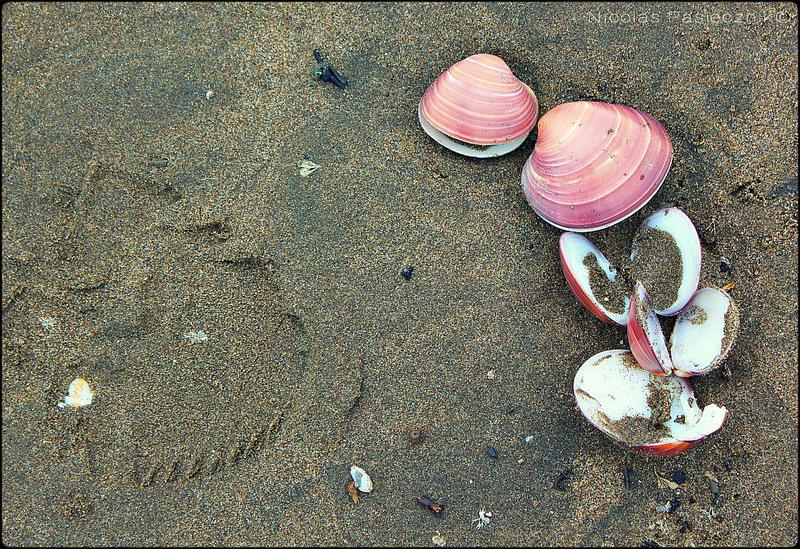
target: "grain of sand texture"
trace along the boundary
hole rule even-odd
[[[559,544],[791,545],[798,541],[797,225],[797,7],[790,4],[527,5],[517,4],[138,4],[5,4],[2,11],[2,539],[5,544],[431,545],[437,532],[448,546]],[[506,157],[481,161],[452,154],[422,133],[416,104],[428,85],[449,65],[478,51],[499,55],[538,95],[541,114],[562,102],[589,99],[626,103],[661,120],[674,142],[674,165],[658,195],[631,219],[591,237],[611,258],[625,255],[640,220],[665,204],[678,205],[694,220],[703,243],[705,285],[737,284],[731,292],[743,313],[740,334],[725,368],[695,381],[698,398],[730,409],[725,429],[687,453],[665,460],[629,454],[586,423],[576,411],[571,389],[576,368],[597,351],[625,347],[625,331],[602,324],[582,310],[559,271],[558,231],[537,217],[526,203],[518,178],[536,135]],[[56,407],[72,379],[84,376],[95,391],[93,404],[75,411]],[[346,92],[314,79],[312,49],[319,48],[351,84]],[[345,489],[352,463],[370,472],[376,489],[355,505]],[[446,504],[439,518],[414,502],[421,494]],[[301,178],[296,163],[306,155],[322,167]],[[493,521],[478,531],[472,522],[484,507]],[[686,477],[673,491],[655,475]]]

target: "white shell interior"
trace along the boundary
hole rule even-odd
[[[643,285],[639,282],[635,286],[636,298],[636,307],[638,311],[640,307],[646,309],[646,323],[643,327],[643,330],[648,339],[650,345],[665,374],[669,375],[673,369],[673,363],[662,329],[661,324]]]
[[[680,252],[682,261],[682,276],[676,299],[668,308],[656,311],[659,315],[671,316],[680,311],[692,297],[698,285],[701,265],[701,247],[698,234],[692,222],[679,208],[669,207],[655,212],[643,221],[642,225],[667,232],[671,234]],[[635,249],[631,255],[631,260],[635,260]]]
[[[58,402],[57,405],[61,408],[67,407],[74,408],[79,408],[91,404],[94,394],[86,380],[79,377],[72,381],[68,388],[68,393],[65,397],[63,402]]]
[[[360,492],[367,493],[372,491],[373,487],[372,481],[368,474],[361,468],[356,466],[351,466],[351,471],[350,469],[351,476],[356,486]]]
[[[729,343],[724,349],[723,345],[726,335],[726,314],[736,315],[731,327],[738,326],[738,310],[728,294],[720,290],[712,288],[703,288],[697,292],[678,317],[670,341],[672,359],[677,370],[698,374],[706,373],[718,365],[724,359],[733,342],[731,337]]]
[[[437,129],[431,124],[427,120],[418,107],[418,117],[423,130],[434,140],[445,147],[455,152],[466,156],[478,158],[490,158],[504,155],[518,148],[527,138],[529,133],[524,135],[516,140],[491,146],[484,148],[477,145],[474,149],[464,142],[455,140]]]
[[[616,440],[627,443],[614,428],[613,422],[629,416],[637,416],[650,421],[654,413],[648,404],[649,384],[655,382],[668,389],[671,396],[670,420],[664,423],[668,430],[667,434],[648,444],[657,444],[678,441],[695,441],[719,429],[724,421],[728,411],[711,404],[701,411],[695,399],[690,385],[685,380],[672,376],[653,376],[638,366],[628,350],[612,350],[599,353],[591,357],[579,368],[574,381],[574,392],[579,409],[590,422]],[[683,422],[675,422],[680,416],[684,417]]]
[[[591,290],[589,269],[582,263],[587,255],[592,255],[596,258],[599,265],[611,282],[616,282],[618,273],[598,248],[585,236],[572,232],[568,232],[561,236],[560,248],[567,265],[575,279],[589,299],[607,316],[616,323],[624,326],[628,321],[629,298],[624,296],[624,313],[614,313],[608,310]]]

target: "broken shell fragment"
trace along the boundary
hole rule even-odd
[[[566,232],[560,238],[559,247],[562,270],[570,288],[582,305],[597,318],[606,323],[624,326],[628,318],[628,299],[625,284],[621,277],[618,278],[618,272],[600,251],[588,238],[576,233]]]
[[[704,288],[697,291],[683,310],[679,313],[670,340],[671,353],[676,375],[683,377],[705,374],[716,368],[724,361],[733,345],[739,326],[739,315],[738,308],[733,300],[726,292],[713,288]]]
[[[630,349],[637,361],[644,369],[657,376],[662,376],[671,374],[673,370],[673,365],[657,314],[647,291],[641,282],[637,282],[632,297],[628,316],[627,331]]]
[[[369,476],[362,468],[355,466],[351,466],[350,473],[356,487],[360,492],[367,493],[371,492],[373,488],[373,482]]]
[[[436,141],[454,152],[468,156],[483,158],[499,156],[512,151],[522,144],[535,125],[538,115],[538,102],[533,91],[516,77],[506,63],[498,57],[490,54],[476,54],[456,63],[437,78],[424,94],[418,108],[419,121],[425,132]]]
[[[627,106],[598,102],[579,101],[559,105],[546,113],[538,123],[538,138],[533,153],[525,164],[521,176],[521,183],[528,202],[535,212],[547,222],[562,229],[580,232],[599,230],[624,220],[645,205],[660,188],[671,166],[673,151],[671,141],[662,125],[651,116]]]
[[[72,381],[68,388],[68,393],[65,397],[63,402],[58,402],[57,406],[61,408],[67,407],[74,408],[79,408],[91,404],[93,397],[93,392],[87,381],[83,378],[79,377]]]
[[[640,453],[657,456],[671,456],[688,449],[721,428],[727,417],[727,409],[711,404],[701,410],[697,404],[692,388],[688,381],[674,376],[653,376],[639,366],[631,353],[626,350],[609,350],[594,355],[579,368],[574,381],[574,393],[579,410],[589,422],[615,441]]]
[[[688,302],[698,287],[701,263],[701,247],[699,237],[693,224],[686,214],[676,207],[669,207],[657,211],[644,220],[634,236],[631,255],[631,268],[634,279],[642,282],[649,292],[657,313],[664,316],[676,315]]]

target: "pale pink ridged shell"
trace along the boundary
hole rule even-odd
[[[538,103],[534,92],[517,78],[503,60],[496,56],[488,54],[476,54],[456,63],[437,78],[424,94],[420,102],[418,113],[422,127],[434,140],[456,152],[470,156],[485,157],[498,156],[511,151],[522,143],[535,125],[538,114]],[[489,148],[485,149],[475,149],[452,139]]]
[[[573,102],[560,105],[547,112],[540,120],[536,147],[523,169],[521,179],[526,198],[536,213],[549,223],[562,229],[580,232],[597,230],[619,223],[645,205],[661,186],[671,166],[673,151],[671,141],[662,125],[651,116],[626,106],[599,102]]]

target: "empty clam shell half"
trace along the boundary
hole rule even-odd
[[[637,282],[634,291],[630,304],[627,327],[627,332],[631,351],[637,361],[644,369],[657,376],[662,376],[671,374],[673,370],[673,365],[663,332],[657,315],[647,291],[641,282]]]
[[[620,222],[644,206],[659,189],[671,166],[673,151],[671,141],[662,125],[651,116],[630,107],[606,103],[581,101],[559,105],[546,113],[539,122],[535,149],[523,168],[521,182],[528,202],[535,212],[547,222],[562,229],[580,232],[598,230]]]
[[[360,492],[367,493],[371,492],[373,488],[373,483],[369,475],[361,467],[353,465],[350,470],[351,476],[356,486]]]
[[[686,450],[721,428],[727,417],[727,409],[711,404],[700,410],[691,386],[687,380],[673,376],[653,376],[639,366],[631,353],[626,350],[611,350],[598,353],[590,358],[579,368],[574,381],[574,393],[579,409],[589,422],[614,440],[640,453],[658,456],[670,456]]]
[[[499,156],[512,151],[522,144],[535,125],[538,115],[538,102],[533,91],[516,77],[505,62],[497,56],[486,54],[476,54],[456,63],[437,78],[424,94],[420,102],[418,112],[420,123],[426,133],[436,141],[447,148],[463,155],[482,158]]]
[[[570,288],[582,305],[597,318],[606,323],[624,325],[627,321],[629,300],[624,281],[618,277],[618,272],[594,244],[584,236],[576,233],[566,232],[560,238],[559,247],[562,270]]]
[[[738,308],[733,300],[726,292],[713,288],[704,288],[697,291],[684,309],[679,313],[670,340],[671,353],[676,375],[683,377],[705,374],[719,366],[727,356],[734,342],[739,326],[739,315]]]
[[[677,314],[688,302],[698,287],[701,263],[701,245],[696,229],[686,214],[676,207],[669,207],[657,211],[644,220],[634,236],[631,255],[631,274],[634,279],[642,282],[648,291],[658,314],[666,316]]]

